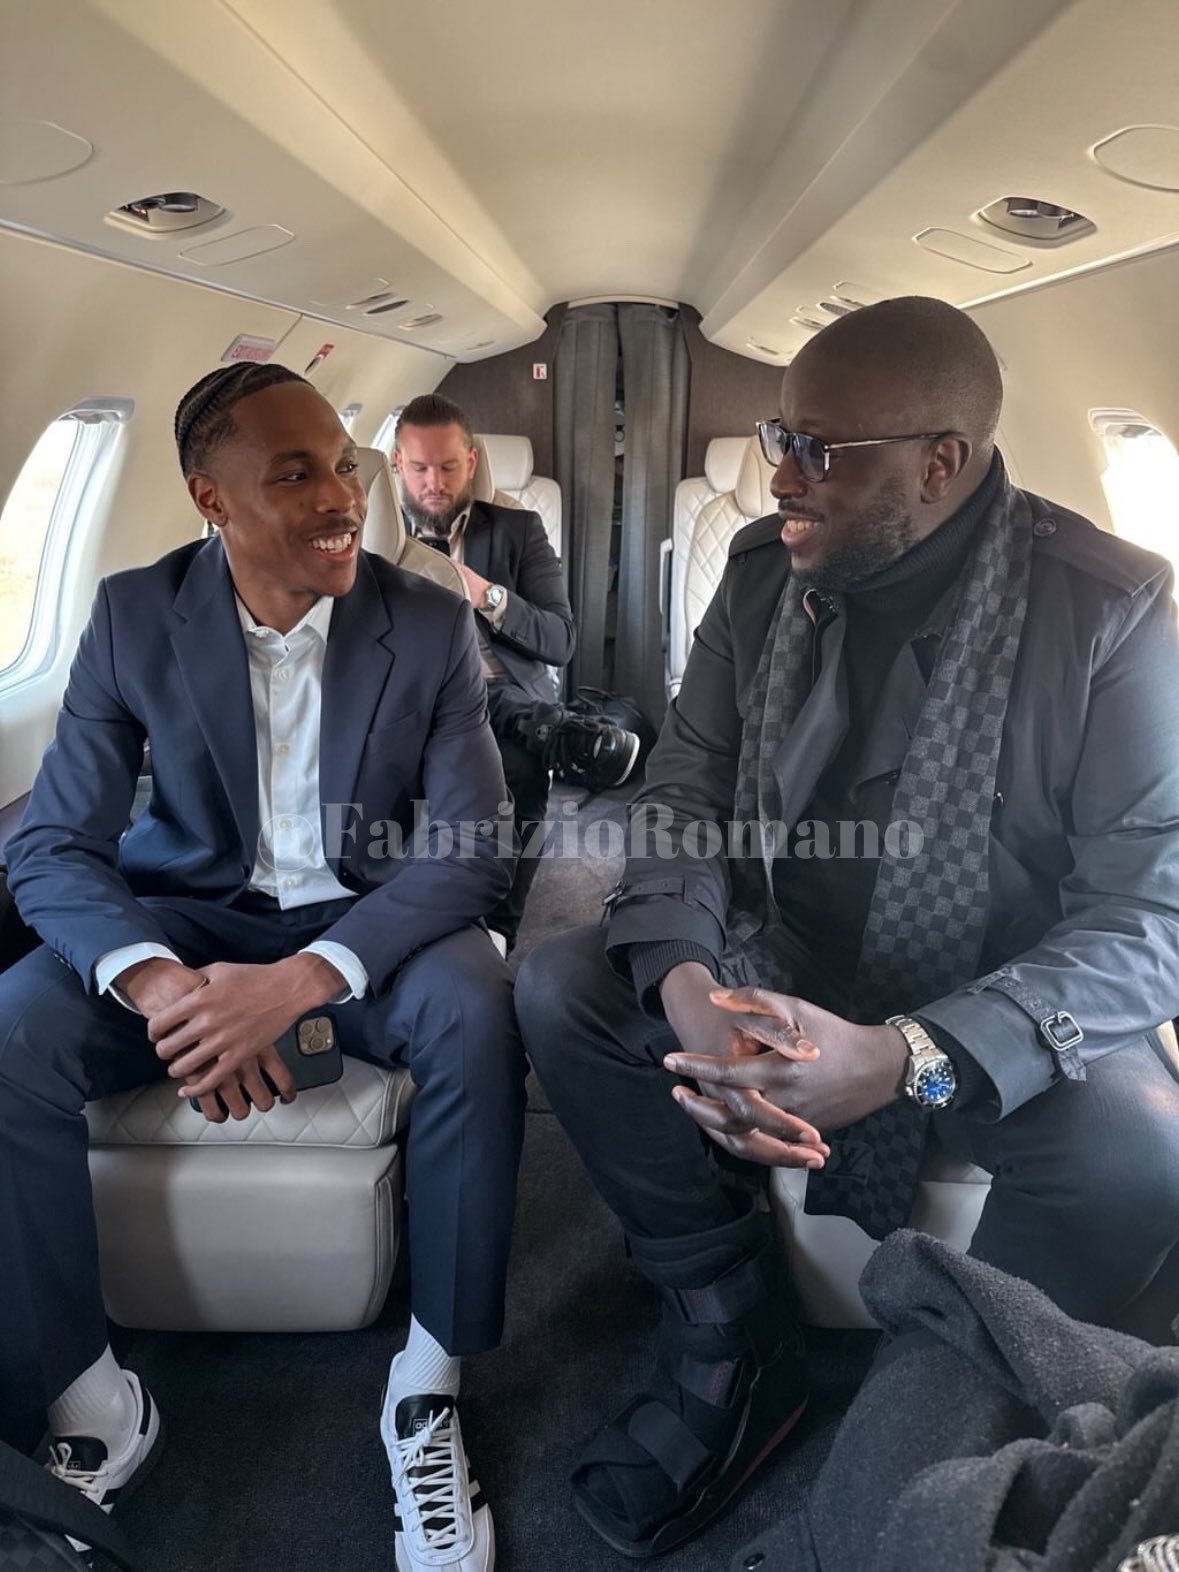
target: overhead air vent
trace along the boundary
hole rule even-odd
[[[378,299],[376,303],[368,305],[363,312],[365,316],[378,316],[404,307],[410,303],[408,297],[388,296],[390,297]]]
[[[416,331],[440,322],[444,319],[442,312],[428,311],[424,313],[397,324],[397,329],[405,331]]]
[[[225,209],[220,205],[195,193],[174,191],[139,198],[122,205],[106,215],[105,221],[153,238],[164,237],[211,223],[225,215]]]
[[[852,314],[857,307],[835,299],[823,299],[818,304],[818,309],[834,318],[839,318]]]
[[[754,338],[751,337],[747,339],[747,347],[761,354],[775,358],[781,358],[782,352],[781,350],[768,345]]]
[[[1040,198],[1007,196],[1000,199],[979,210],[978,217],[995,228],[1042,245],[1060,245],[1094,232],[1096,227],[1090,219],[1071,209]]]
[[[799,306],[790,321],[795,325],[803,327],[811,331],[817,331],[828,325],[828,319],[819,311],[818,307]]]

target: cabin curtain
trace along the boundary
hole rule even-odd
[[[647,303],[620,303],[617,307],[624,396],[626,441],[622,483],[622,523],[613,689],[634,697],[655,726],[661,722],[666,702],[662,623],[658,602],[661,541],[671,533],[674,492],[684,472],[690,360],[677,310]]]
[[[615,480],[614,407],[619,348],[617,308],[609,303],[569,309],[561,325],[554,365],[554,465],[563,500],[571,598],[578,629],[577,646],[571,668],[571,685],[610,686],[606,644],[607,599],[610,587],[610,552]]]

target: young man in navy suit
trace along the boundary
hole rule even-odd
[[[397,1567],[486,1572],[494,1560],[490,1514],[469,1474],[456,1409],[460,1357],[498,1343],[523,1118],[525,1065],[513,1014],[510,976],[481,921],[509,889],[514,860],[511,830],[497,818],[505,793],[470,608],[451,594],[361,550],[366,504],[353,445],[330,405],[302,378],[280,366],[232,366],[210,373],[183,398],[175,433],[190,496],[217,535],[101,583],[23,824],[7,846],[10,883],[22,916],[45,943],[0,977],[0,1417],[48,1408],[52,1470],[108,1509],[150,1459],[160,1427],[151,1397],[108,1347],[87,1168],[86,1100],[168,1075],[215,1122],[293,1099],[294,1085],[273,1044],[304,1013],[332,1003],[344,1050],[379,1063],[406,1063],[419,1087],[408,1138],[413,1315],[407,1348],[393,1360],[381,1422],[397,1495]],[[124,835],[146,742],[153,758],[152,801]],[[414,810],[428,802],[429,835],[413,849]],[[410,852],[382,859],[391,823]]]
[[[489,925],[513,947],[537,864],[537,850],[547,809],[550,775],[595,792],[618,786],[629,777],[639,753],[639,739],[633,732],[583,716],[558,704],[551,667],[564,667],[572,658],[576,635],[562,567],[535,512],[475,500],[472,488],[479,458],[469,419],[461,407],[439,394],[418,396],[403,408],[396,427],[394,463],[402,482],[404,511],[413,534],[447,552],[463,573],[473,607],[488,690],[491,722],[515,804],[515,821],[523,849],[510,893],[489,917]]]

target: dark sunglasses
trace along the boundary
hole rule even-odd
[[[756,421],[756,429],[763,454],[767,462],[777,469],[791,451],[801,476],[809,483],[820,483],[826,479],[829,471],[831,452],[841,449],[866,447],[906,442],[939,440],[950,433],[942,432],[838,442],[829,442],[808,434],[788,430],[777,420]]]

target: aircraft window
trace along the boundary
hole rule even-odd
[[[1091,421],[1102,437],[1107,463],[1101,478],[1116,533],[1170,560],[1179,574],[1179,455],[1170,439],[1136,412],[1128,411],[1092,411]]]
[[[84,529],[102,497],[122,428],[134,409],[131,400],[86,400],[52,423],[41,436],[23,466],[0,512],[0,688],[9,687],[38,670],[52,657],[56,642],[60,596],[69,539],[76,528]]]
[[[388,457],[392,456],[397,422],[404,406],[398,406],[387,415],[379,427],[373,440],[373,446],[383,452]]]
[[[363,403],[350,403],[339,411],[339,417],[345,430],[349,435],[353,434],[356,422],[363,409]]]

